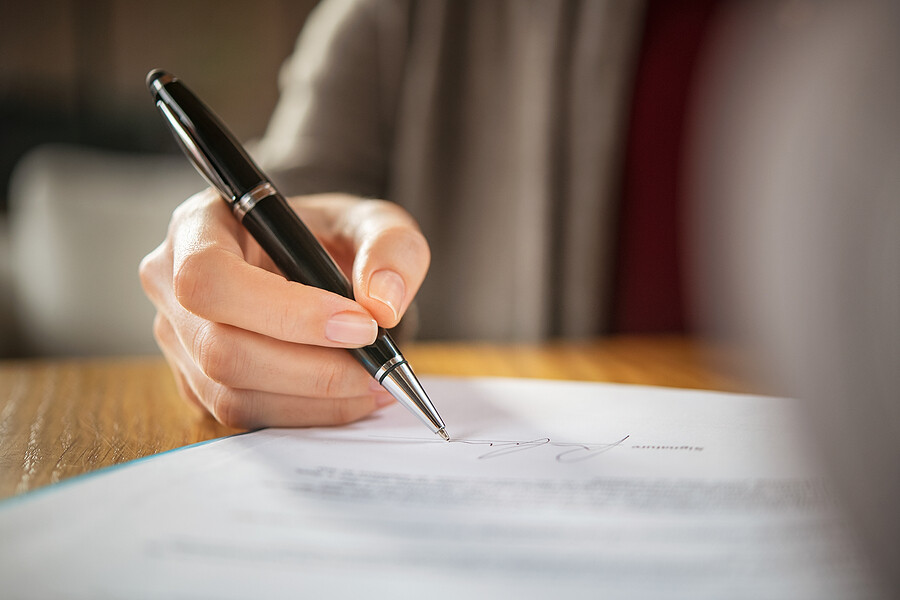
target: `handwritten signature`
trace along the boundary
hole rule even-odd
[[[563,449],[554,456],[556,461],[562,463],[574,463],[591,459],[624,443],[631,435],[627,435],[616,442],[606,443],[560,442],[547,437],[527,441],[505,440],[451,439],[449,443],[479,446],[487,446],[492,449],[476,457],[480,460],[492,459],[545,446]],[[372,436],[377,437],[412,441],[435,442],[431,439],[384,436]]]

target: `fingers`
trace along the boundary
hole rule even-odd
[[[342,349],[317,347],[286,342],[230,326],[206,321],[184,311],[175,317],[176,326],[172,329],[188,334],[178,336],[178,342],[204,376],[216,382],[232,388],[255,389],[281,394],[294,395],[301,394],[307,397],[345,397],[365,395],[378,390],[373,380],[350,354]]]
[[[348,254],[352,256],[352,280],[355,298],[383,327],[390,328],[396,325],[408,308],[425,277],[430,261],[430,249],[418,226],[408,213],[393,203],[375,200],[360,201],[351,197],[328,196],[309,198],[297,205],[301,216],[326,237],[333,236],[330,248],[338,260]],[[332,214],[332,221],[323,220],[322,214]]]
[[[207,191],[187,200],[173,215],[166,240],[142,261],[140,272],[145,291],[159,311],[154,328],[156,338],[173,371],[181,395],[200,406],[226,425],[243,427],[324,425],[350,422],[394,401],[343,348],[372,344],[377,333],[377,321],[390,328],[402,317],[422,282],[430,259],[427,244],[409,214],[392,204],[333,195],[300,200],[301,216],[341,264],[351,271],[358,302],[324,291],[285,280],[215,192]]]
[[[336,362],[341,366],[329,371],[336,356],[323,356],[310,361],[309,372],[315,374],[311,388],[308,381],[298,381],[296,389],[323,394],[320,398],[292,394],[293,390],[283,393],[284,386],[290,387],[291,369],[282,370],[276,365],[258,368],[263,362],[244,370],[224,370],[212,377],[200,367],[203,363],[196,361],[181,342],[174,328],[164,317],[158,316],[155,323],[155,335],[175,374],[180,393],[189,400],[200,405],[221,423],[231,427],[243,428],[312,426],[344,424],[363,418],[379,408],[392,404],[394,399],[372,380],[358,364],[341,364],[340,355]],[[349,353],[332,349],[320,349],[327,354],[339,353],[350,359]],[[322,379],[322,372],[332,374],[332,379]]]
[[[175,298],[188,311],[208,321],[230,325],[289,342],[338,347],[357,347],[372,344],[377,334],[377,322],[358,303],[333,293],[288,281],[282,276],[247,262],[238,240],[243,232],[238,230],[235,220],[221,200],[214,196],[187,205],[180,217],[179,231],[172,241],[173,276],[172,283]]]

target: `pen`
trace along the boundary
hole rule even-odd
[[[279,268],[287,279],[323,289],[353,299],[352,287],[337,265],[239,143],[212,111],[173,75],[161,70],[153,70],[148,75],[146,81],[159,109],[185,153],[203,177],[218,191],[240,223],[248,230]],[[411,368],[386,330],[380,327],[373,345],[349,350],[363,366],[389,393],[446,441],[450,440],[442,420]]]

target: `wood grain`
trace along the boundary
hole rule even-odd
[[[159,357],[123,359],[13,361],[0,363],[0,498],[18,494],[76,475],[133,459],[237,432],[217,423],[179,398],[166,363]],[[491,344],[411,344],[403,350],[418,374],[555,378],[736,391],[753,391],[739,376],[739,362],[726,350],[678,338],[615,338],[589,342],[507,346]]]
[[[433,343],[412,345],[403,351],[417,373],[460,376],[525,377],[595,381],[741,392],[754,391],[744,376],[745,366],[738,352],[729,347],[708,342],[703,343],[680,337],[620,337],[582,342],[563,342],[534,345],[508,345],[461,343]]]

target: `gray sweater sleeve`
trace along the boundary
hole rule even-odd
[[[416,299],[421,310],[421,337],[452,339],[536,340],[551,337],[597,335],[607,320],[616,209],[616,185],[631,69],[642,25],[642,3],[605,0],[577,3],[566,0],[327,0],[315,10],[281,76],[282,96],[256,156],[286,194],[336,191],[387,199],[405,207],[418,222],[432,249],[432,268]]]
[[[255,151],[256,158],[270,173],[283,192],[290,195],[329,192],[344,192],[369,197],[384,197],[393,125],[395,88],[402,64],[405,22],[403,7],[397,2],[357,0],[334,0],[320,4],[314,11],[298,40],[294,53],[282,67],[279,80],[280,98],[264,136]]]

